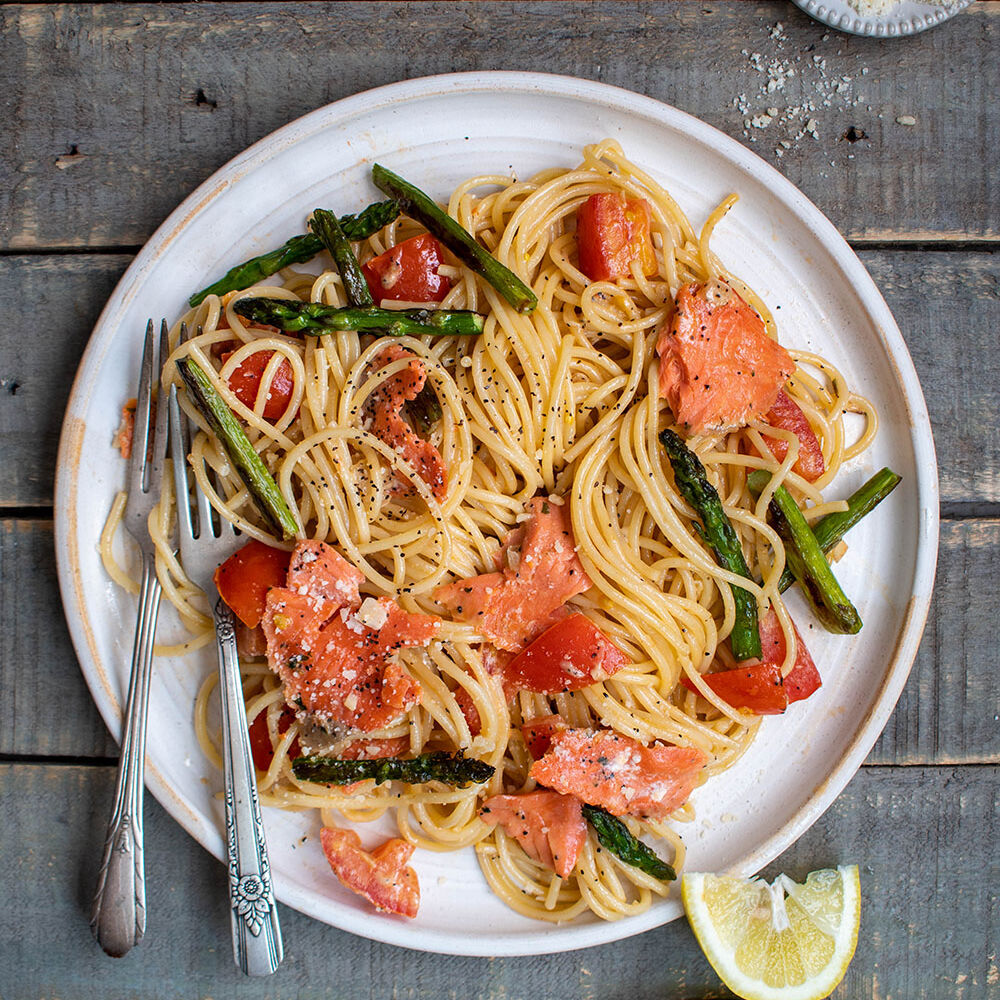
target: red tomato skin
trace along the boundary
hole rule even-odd
[[[568,728],[568,724],[561,716],[553,714],[536,718],[523,723],[520,728],[531,756],[536,760],[541,759],[550,749],[553,734]]]
[[[593,281],[606,281],[629,276],[633,260],[639,259],[642,273],[648,275],[656,272],[657,266],[650,233],[651,215],[649,205],[644,199],[627,200],[622,194],[603,193],[590,196],[580,207],[577,214],[577,238],[580,270]]]
[[[267,709],[258,713],[249,728],[249,732],[252,756],[256,769],[263,772],[267,771],[273,759],[273,749],[267,725]],[[291,708],[286,706],[283,710],[278,723],[278,733],[285,733],[295,718],[295,713]],[[293,758],[301,754],[297,737],[292,742],[289,748],[289,756]]]
[[[783,680],[789,704],[807,698],[821,686],[822,681],[817,668],[797,628],[793,622],[796,639],[796,660],[793,668]],[[780,665],[786,656],[786,642],[775,612],[769,608],[766,614],[761,617],[759,624],[763,659]]]
[[[421,234],[400,243],[362,265],[362,270],[376,304],[383,300],[421,302],[441,302],[452,288],[452,281],[437,272],[444,262],[441,246],[431,234]]]
[[[785,391],[781,389],[774,404],[764,417],[764,421],[771,426],[793,432],[799,439],[799,454],[793,466],[794,471],[810,482],[814,482],[822,476],[826,470],[821,447],[815,433],[800,407]],[[777,460],[782,461],[787,453],[789,443],[782,439],[764,437]]]
[[[275,351],[258,351],[245,358],[229,376],[228,383],[230,388],[240,401],[250,409],[254,408],[264,372]],[[291,366],[287,359],[283,359],[272,379],[263,411],[264,419],[273,422],[282,416],[287,408],[294,389],[294,379]],[[223,354],[221,359],[225,362],[228,358],[228,354]]]
[[[218,567],[214,575],[214,580],[220,595],[229,607],[246,626],[252,629],[260,624],[265,610],[266,594],[271,587],[284,587],[291,554],[284,550],[274,548],[254,539],[249,542]]]
[[[703,676],[703,680],[720,698],[735,708],[748,710],[757,715],[781,714],[785,711],[788,701],[778,664],[765,662],[748,667],[744,666]]]
[[[592,621],[578,612],[549,627],[514,658],[504,669],[505,678],[512,688],[540,693],[554,693],[579,690],[611,676],[629,663],[628,657],[603,634]]]

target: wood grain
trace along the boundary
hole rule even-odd
[[[248,145],[302,114],[340,98],[412,76],[493,69],[553,72],[611,83],[668,102],[711,123],[773,162],[853,240],[959,241],[1000,239],[1000,194],[993,147],[1000,120],[995,94],[1000,90],[1000,3],[980,2],[944,26],[898,44],[832,33],[782,1],[693,3],[266,3],[51,5],[0,5],[0,77],[9,119],[17,123],[18,139],[0,152],[0,249],[137,246],[172,208],[214,170]]]
[[[98,951],[86,923],[114,778],[111,767],[0,766],[0,804],[5,816],[5,855],[12,877],[0,916],[0,996],[30,1000],[68,995],[77,1000],[105,1000],[107,996],[243,998],[399,998],[403,1000],[502,1000],[529,997],[551,1000],[661,1000],[665,997],[730,997],[709,967],[683,919],[635,938],[584,951],[531,958],[458,958],[423,954],[356,938],[281,907],[286,959],[275,977],[249,981],[234,971],[229,944],[223,867],[192,841],[151,798],[146,803],[148,928],[144,941],[123,960],[111,960]],[[948,768],[864,768],[824,816],[768,870],[802,878],[810,869],[857,861],[862,871],[862,929],[855,958],[834,998],[877,997],[883,1000],[969,999],[999,997],[995,951],[996,886],[1000,883],[996,851],[984,862],[978,844],[996,842],[1000,827],[995,791],[1000,768]],[[48,933],[25,933],[25,918],[43,921]]]
[[[894,312],[914,360],[929,409],[936,444],[943,502],[1000,502],[1000,424],[997,420],[996,388],[1000,383],[1000,354],[995,350],[996,332],[1000,327],[1000,257],[991,253],[870,250],[861,255]],[[0,257],[0,453],[7,459],[0,466],[0,506],[51,505],[59,427],[76,368],[90,332],[114,284],[131,259],[124,255],[85,254]],[[26,331],[36,331],[41,325],[58,350],[25,350]],[[181,312],[183,293],[179,291],[177,307]]]
[[[994,624],[996,564],[1000,546],[1000,520],[964,520],[943,522],[937,586],[928,625],[913,671],[892,719],[869,759],[880,764],[947,764],[1000,762],[1000,727],[995,719],[1000,708],[996,694]],[[87,693],[66,630],[54,578],[51,522],[42,521],[0,520],[0,619],[10,624],[0,632],[0,753],[95,757],[118,755]],[[45,718],[59,719],[58,725],[40,723],[39,706],[45,706]]]

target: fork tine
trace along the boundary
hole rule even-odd
[[[140,371],[131,458],[128,473],[128,487],[130,493],[143,493],[147,491],[146,462],[149,440],[149,422],[154,365],[152,356],[153,350],[153,322],[150,318],[147,325]]]
[[[187,475],[187,444],[186,423],[183,419],[177,397],[176,385],[172,385],[170,390],[169,407],[170,440],[174,479],[179,534],[182,539],[194,537],[191,519],[190,502],[190,494]]]
[[[216,537],[213,522],[213,512],[211,504],[207,496],[196,480],[195,490],[199,524],[198,539],[205,540]]]
[[[162,481],[163,466],[167,451],[168,408],[162,404],[165,402],[162,391],[158,394],[152,452],[147,487],[159,490]],[[159,342],[152,384],[159,386],[162,367],[169,353],[167,320],[163,319],[161,323]]]

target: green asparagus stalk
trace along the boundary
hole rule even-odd
[[[839,584],[816,537],[798,506],[786,488],[780,484],[775,490],[769,508],[773,524],[785,543],[786,561],[794,576],[801,582],[816,615],[830,632],[852,634],[857,633],[862,627],[861,618]],[[763,470],[756,470],[747,477],[748,488],[758,496],[770,482],[771,474]]]
[[[831,513],[823,517],[811,527],[821,549],[827,554],[838,544],[849,529],[853,527],[891,493],[901,481],[901,477],[890,469],[884,468],[875,474],[847,499],[848,509],[842,512]],[[782,593],[791,586],[795,578],[790,568],[786,566],[779,580],[778,589]]]
[[[441,419],[443,415],[442,409],[436,393],[430,384],[426,382],[415,398],[406,404],[407,412],[420,432],[425,436],[429,433],[434,423]]]
[[[349,305],[360,307],[373,307],[375,303],[349,240],[345,236],[336,216],[332,212],[322,209],[315,209],[308,226],[320,239],[332,257],[341,277]]]
[[[259,511],[277,535],[289,538],[297,534],[298,526],[293,515],[273,478],[250,442],[236,417],[219,394],[202,368],[190,358],[183,358],[177,361],[178,369],[192,399],[222,444],[230,460],[245,484]]]
[[[339,307],[310,302],[251,297],[236,301],[235,309],[238,314],[256,323],[276,326],[286,332],[301,332],[316,335],[337,331],[353,331],[401,336],[443,335],[475,336],[483,331],[484,316],[467,310],[431,310],[419,308],[402,310],[388,310],[375,307]]]
[[[293,774],[301,780],[334,784],[346,784],[372,778],[378,784],[394,780],[414,784],[436,781],[457,786],[486,782],[494,773],[496,768],[480,760],[440,751],[422,754],[410,759],[388,758],[369,760],[348,760],[318,756],[297,757],[293,762]]]
[[[530,313],[537,306],[537,297],[525,283],[497,260],[467,231],[426,194],[394,173],[378,164],[374,164],[372,170],[373,181],[378,188],[396,200],[405,214],[420,222],[461,260],[490,284],[520,313]]]
[[[623,822],[600,807],[584,804],[582,810],[584,817],[593,827],[601,846],[615,855],[624,862],[662,881],[672,881],[676,879],[676,873],[672,866],[662,860],[645,844],[634,836]]]
[[[318,236],[310,233],[294,236],[280,247],[266,254],[253,258],[230,269],[221,279],[190,297],[189,304],[193,307],[197,306],[210,294],[222,295],[231,291],[246,288],[288,266],[309,261],[324,249],[324,244]],[[395,219],[401,210],[395,201],[389,200],[372,204],[357,215],[344,215],[338,221],[346,239],[354,241],[365,239]]]
[[[729,571],[750,579],[751,575],[737,535],[724,510],[717,492],[708,481],[703,465],[697,457],[685,444],[681,437],[668,428],[661,431],[660,440],[666,450],[672,466],[677,487],[702,520],[704,527],[700,534],[712,549],[719,564]],[[758,624],[757,603],[753,593],[734,585],[732,591],[735,604],[735,621],[730,638],[733,653],[737,660],[761,657],[761,647]]]

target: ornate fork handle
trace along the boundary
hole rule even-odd
[[[140,598],[115,795],[91,916],[91,928],[105,952],[114,957],[121,957],[142,939],[145,929],[144,852],[143,845],[143,781],[147,708],[153,654],[153,643],[162,588],[156,578],[153,555],[144,553]]]
[[[251,975],[266,975],[274,972],[282,960],[283,950],[256,784],[237,656],[233,612],[218,598],[214,607],[219,660],[228,861],[234,958],[244,973]]]

